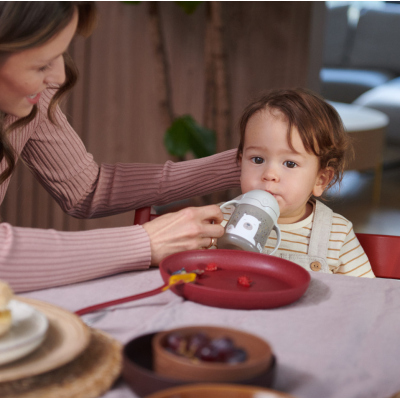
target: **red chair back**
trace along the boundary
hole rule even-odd
[[[374,273],[376,277],[385,278],[400,279],[400,236],[379,235],[358,233],[356,235],[359,241],[368,257]]]
[[[144,208],[137,209],[135,212],[134,221],[134,225],[141,225],[154,219],[158,216],[157,215],[151,213],[151,207],[142,207]]]

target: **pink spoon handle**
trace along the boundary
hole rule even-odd
[[[168,288],[169,284],[166,284],[162,286],[153,290],[142,293],[135,295],[130,296],[94,305],[75,311],[75,314],[79,315],[79,316],[99,310],[108,307],[140,299],[158,294]]]
[[[189,273],[183,273],[176,275],[171,275],[168,283],[163,285],[156,289],[135,295],[130,296],[106,302],[91,306],[75,311],[75,314],[79,315],[79,316],[108,307],[132,301],[155,295],[160,293],[170,288],[171,286],[195,281],[197,275],[194,271]]]

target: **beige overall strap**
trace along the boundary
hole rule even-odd
[[[331,234],[332,220],[333,213],[331,209],[319,201],[317,199],[314,215],[308,253],[309,256],[317,256],[322,257],[326,259],[328,251],[330,235]]]

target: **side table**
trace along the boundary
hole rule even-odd
[[[334,102],[329,102],[338,112],[346,129],[353,141],[354,157],[348,164],[346,170],[361,170],[374,169],[373,204],[378,204],[380,199],[383,165],[383,151],[385,143],[385,131],[389,121],[389,117],[381,111],[353,104],[349,104]]]

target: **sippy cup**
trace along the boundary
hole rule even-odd
[[[280,229],[277,225],[277,220],[280,214],[279,206],[275,198],[268,192],[261,190],[253,190],[244,194],[238,199],[229,201],[220,206],[221,207],[232,204],[236,205],[235,209],[225,228],[225,232],[223,236],[217,240],[217,247],[220,249],[229,249],[244,250],[261,253],[270,234],[271,230],[275,230],[277,237],[277,242],[275,248],[270,254],[271,256],[278,249],[281,239]]]

